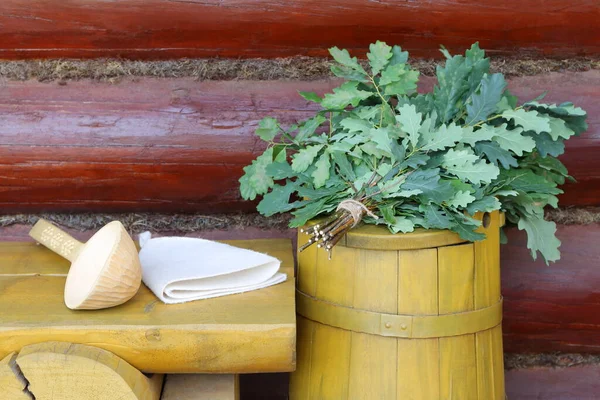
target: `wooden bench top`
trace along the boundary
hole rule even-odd
[[[0,243],[0,359],[30,344],[48,341],[63,341],[90,345],[109,350],[143,372],[164,373],[224,373],[287,372],[295,369],[295,351],[296,333],[292,245],[289,239],[264,239],[247,241],[224,241],[229,244],[270,254],[282,261],[282,272],[288,273],[288,280],[284,283],[260,290],[234,295],[173,305],[164,304],[143,284],[136,296],[122,306],[96,311],[71,311],[63,303],[63,293],[69,262],[41,246],[31,243]]]

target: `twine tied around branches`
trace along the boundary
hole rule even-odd
[[[349,212],[353,220],[352,228],[354,228],[362,219],[365,214],[376,219],[380,218],[372,213],[362,202],[352,199],[347,199],[340,202],[340,203],[335,211],[345,210]]]

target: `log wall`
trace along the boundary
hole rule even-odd
[[[594,0],[584,0],[568,3],[557,0],[489,0],[484,2],[472,0],[399,1],[395,0],[333,0],[329,1],[307,0],[102,0],[3,0],[0,6],[0,57],[17,59],[47,57],[122,57],[147,59],[189,57],[277,57],[295,55],[324,56],[328,47],[337,46],[364,53],[367,46],[377,39],[400,45],[416,56],[437,56],[441,44],[454,51],[461,51],[476,41],[497,53],[560,57],[600,54],[600,4]]]
[[[216,212],[253,210],[254,204],[242,201],[238,189],[242,170],[264,147],[254,134],[258,121],[265,116],[274,116],[289,124],[309,116],[316,109],[297,94],[297,90],[315,90],[323,94],[337,84],[333,81],[303,82],[267,82],[199,82],[188,79],[143,79],[118,83],[69,82],[65,87],[54,83],[26,82],[6,82],[0,86],[0,208],[5,212],[78,211],[175,211]],[[564,185],[565,194],[560,197],[561,205],[595,205],[600,203],[600,92],[600,70],[582,73],[556,74],[512,79],[508,86],[524,100],[532,99],[545,90],[551,89],[545,101],[552,102],[572,101],[588,111],[590,129],[581,136],[568,141],[566,154],[561,158],[579,183]],[[429,89],[433,83],[432,78],[423,78],[421,89]]]

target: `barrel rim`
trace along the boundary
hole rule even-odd
[[[393,234],[385,227],[381,225],[376,225],[362,224],[357,227],[349,231],[340,241],[337,245],[346,247],[373,250],[413,250],[433,248],[470,242],[467,240],[463,239],[455,232],[448,230],[417,228],[414,232]],[[505,224],[505,216],[503,212],[495,211],[490,215],[498,214],[500,227]],[[479,213],[474,218],[481,219],[483,214]]]

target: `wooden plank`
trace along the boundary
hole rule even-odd
[[[489,213],[488,226],[482,215],[483,223],[479,230],[487,236],[485,241],[474,242],[475,277],[474,284],[474,300],[475,310],[491,306],[500,301],[501,294],[500,259],[500,234],[501,218],[498,212]],[[478,398],[489,398],[489,400],[505,400],[504,373],[502,342],[502,325],[475,334],[477,361],[477,380]]]
[[[16,361],[29,383],[28,390],[38,399],[85,400],[112,400],[116,399],[131,400],[159,400],[161,393],[164,375],[156,374],[149,378],[126,362],[108,351],[96,347],[64,342],[45,342],[26,346],[20,351]]]
[[[398,291],[398,313],[414,315],[438,315],[438,264],[437,249],[424,249],[426,250],[404,251],[397,252],[399,256]],[[398,339],[398,380],[397,400],[402,400],[407,398],[415,400],[440,399],[439,373],[439,338],[414,340]]]
[[[166,376],[165,382],[161,398],[161,400],[239,400],[240,396],[239,387],[239,375],[234,375],[228,374],[224,375],[192,374],[172,374]]]
[[[5,0],[2,5],[0,41],[2,45],[0,58],[78,57],[96,57],[115,56],[132,58],[229,57],[249,56],[274,57],[298,54],[311,55],[325,55],[327,48],[336,45],[352,49],[362,49],[376,39],[401,44],[413,53],[426,56],[438,55],[440,43],[451,49],[466,47],[477,39],[497,53],[518,53],[561,56],[596,54],[600,51],[598,20],[600,9],[595,0],[579,1],[576,7],[565,7],[563,2],[557,0],[520,2],[516,0],[492,0],[484,3],[473,1],[400,2],[389,0],[364,2],[359,0],[335,0],[327,2],[312,0],[297,0],[293,2],[236,0],[88,0],[84,2]]]
[[[349,376],[352,339],[352,332],[314,322],[310,322],[305,328],[313,327],[310,360],[310,375],[306,392],[294,393],[294,399],[334,399],[347,396],[349,383]],[[350,282],[354,279],[352,268],[343,270],[344,265],[338,259],[328,260],[328,253],[320,249],[316,249],[316,262],[314,266],[315,280],[315,297],[324,299],[342,305],[349,305],[352,298],[347,292],[340,290],[339,285]],[[337,252],[342,256],[341,260],[353,262],[352,257],[354,250],[350,249],[338,249]],[[324,270],[338,270],[340,274],[336,275]]]
[[[0,360],[0,393],[2,396],[3,400],[31,400],[32,396],[26,390],[27,386],[27,382],[18,367],[15,361],[17,356],[16,353],[12,353]]]
[[[562,243],[561,247],[562,259],[558,262],[547,267],[541,260],[533,261],[526,246],[526,237],[524,233],[513,227],[506,230],[510,243],[501,246],[501,262],[502,294],[504,298],[504,315],[503,324],[505,352],[567,352],[600,353],[598,338],[600,334],[600,270],[597,266],[600,258],[600,224],[567,226],[558,224],[557,236]],[[28,251],[6,258],[0,258],[0,265],[12,264],[21,266],[18,272],[25,271],[33,264]],[[20,226],[16,230],[10,227],[0,228],[0,240],[27,240],[28,227]],[[220,233],[220,237],[237,235],[240,239],[257,237],[255,231],[226,230]],[[259,232],[266,236],[293,236],[292,230],[288,233],[273,230]],[[87,240],[91,233],[71,230],[72,234],[82,240]],[[45,262],[61,258],[53,254],[46,254]],[[58,265],[53,273],[64,273],[64,268]],[[30,244],[10,243],[14,249]],[[194,234],[208,237],[212,233],[204,231]],[[46,265],[57,265],[52,262]]]
[[[0,358],[29,344],[46,341],[62,341],[94,345],[110,351],[144,372],[168,373],[221,373],[288,372],[295,368],[295,347],[296,331],[292,248],[290,240],[227,241],[232,245],[264,252],[282,260],[282,271],[288,273],[289,278],[286,282],[257,291],[176,305],[164,305],[143,285],[134,298],[119,307],[91,312],[77,312],[67,309],[63,302],[63,292],[69,261],[58,260],[47,268],[46,248],[33,244],[16,246],[9,243],[0,243],[0,310],[10,307],[11,313],[0,314]],[[15,260],[14,253],[20,254],[16,262],[5,263],[4,260]],[[28,263],[26,272],[21,263]],[[62,271],[57,271],[57,265],[62,265]]]
[[[439,314],[445,314],[474,310],[474,263],[473,244],[455,245],[438,249],[439,303]],[[439,339],[440,369],[440,398],[453,399],[476,400],[478,396],[477,387],[477,370],[475,348],[475,335],[464,335],[455,337],[445,337]]]
[[[81,82],[70,82],[65,86],[36,82],[4,82],[0,94],[0,114],[3,124],[0,134],[0,207],[5,213],[51,211],[160,211],[232,212],[237,210],[254,211],[256,203],[241,201],[238,180],[244,168],[263,147],[253,133],[259,120],[268,115],[280,118],[285,125],[307,117],[316,109],[296,93],[300,90],[324,93],[336,85],[336,81],[298,82],[199,82],[189,79],[141,79],[117,84]],[[600,205],[600,160],[596,155],[600,150],[600,70],[581,73],[550,74],[539,77],[527,77],[510,80],[509,88],[524,100],[532,99],[545,90],[551,90],[545,101],[559,103],[569,99],[589,112],[590,128],[585,134],[568,142],[566,154],[561,158],[579,183],[565,185],[566,194],[560,196],[560,205]],[[421,89],[430,89],[434,82],[432,78],[422,78]]]
[[[352,332],[349,381],[348,399],[396,399],[397,387],[397,375],[398,353],[396,339],[383,336]],[[354,269],[355,273],[353,287],[353,296],[351,305],[357,309],[393,314],[397,314],[398,306],[398,262],[397,251],[380,251],[362,250],[356,252],[355,265],[346,265],[345,268]]]

